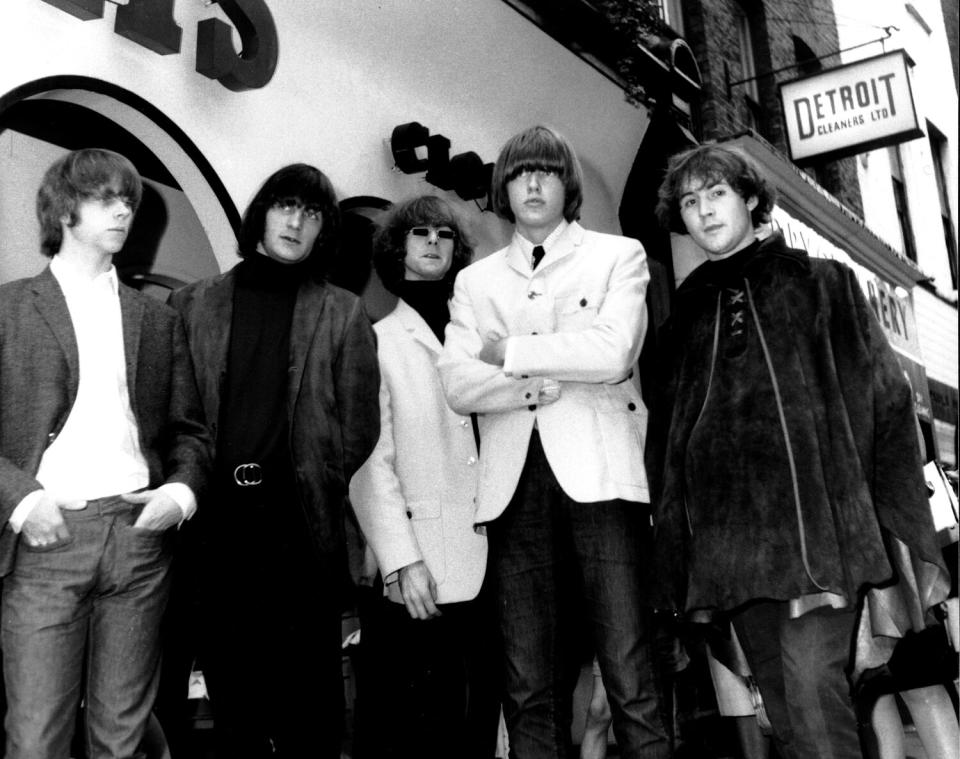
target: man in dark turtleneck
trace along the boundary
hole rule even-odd
[[[853,648],[855,673],[891,642],[871,630],[872,611],[862,613],[857,631],[857,607],[868,588],[884,587],[886,608],[916,610],[916,620],[946,596],[949,583],[936,543],[922,472],[911,389],[851,269],[836,261],[810,259],[804,251],[788,248],[778,232],[760,241],[756,229],[769,220],[776,194],[754,163],[734,148],[707,144],[673,157],[660,190],[659,219],[670,231],[689,235],[709,258],[678,287],[668,338],[671,374],[667,401],[654,406],[647,455],[662,459],[663,475],[655,516],[658,565],[672,601],[686,611],[723,613],[731,620],[762,695],[779,754],[786,759],[856,759],[862,755],[847,673]],[[893,581],[897,575],[917,579],[913,589]],[[897,562],[910,552],[906,566]]]
[[[202,567],[202,664],[213,707],[218,755],[233,757],[339,757],[343,715],[340,617],[347,574],[344,524],[347,483],[372,450],[379,434],[378,379],[375,338],[358,298],[324,281],[322,274],[338,238],[339,216],[334,190],[326,176],[314,167],[298,164],[280,169],[265,182],[245,214],[239,240],[240,263],[230,272],[186,287],[173,295],[170,302],[183,314],[207,421],[216,443],[214,493],[196,526],[195,558]]]

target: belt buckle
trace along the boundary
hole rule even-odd
[[[263,480],[263,474],[262,467],[257,463],[246,463],[238,465],[234,470],[233,475],[235,483],[241,487],[248,487],[262,484]]]

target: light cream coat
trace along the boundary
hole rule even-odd
[[[474,599],[483,580],[487,554],[486,538],[473,530],[478,468],[478,455],[470,416],[454,413],[446,403],[435,364],[443,346],[417,312],[401,299],[392,313],[374,325],[378,340],[378,355],[381,373],[380,396],[381,433],[375,449],[350,483],[350,498],[363,532],[376,557],[382,575],[387,580],[402,567],[422,559],[438,584],[438,604]]]
[[[649,279],[645,253],[637,240],[585,230],[574,222],[558,237],[534,272],[515,237],[509,246],[465,268],[458,276],[439,367],[448,403],[459,413],[479,412],[482,453],[476,522],[489,522],[501,514],[515,491],[535,421],[547,459],[558,482],[568,496],[580,502],[620,499],[642,502],[650,500],[642,455],[648,417],[634,375],[647,321],[644,297]],[[510,336],[506,366],[500,368],[477,359],[485,338]],[[543,406],[537,398],[546,378],[560,383],[560,400]]]

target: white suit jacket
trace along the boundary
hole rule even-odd
[[[476,523],[489,522],[502,513],[514,493],[525,460],[531,432],[536,421],[546,457],[557,480],[567,495],[579,503],[618,499],[643,502],[650,500],[642,455],[648,417],[633,376],[646,328],[645,295],[649,277],[644,250],[637,240],[585,230],[572,222],[550,247],[538,268],[532,272],[515,235],[509,246],[465,268],[457,277],[443,352],[438,364],[448,403],[460,414],[478,411],[482,451]],[[503,369],[477,359],[485,338],[510,336],[508,363]],[[560,381],[560,400],[541,406],[536,403],[545,378]]]
[[[350,498],[361,528],[374,553],[384,579],[410,563],[423,559],[438,585],[438,603],[447,603],[474,599],[483,581],[487,552],[486,538],[476,533],[473,528],[478,469],[478,456],[471,419],[448,408],[435,365],[442,345],[420,315],[401,299],[392,312],[373,326],[378,338],[378,356],[381,374],[380,395],[381,433],[374,452],[350,481]]]

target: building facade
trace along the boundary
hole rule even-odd
[[[863,200],[863,216],[869,226],[898,251],[917,263],[926,276],[912,292],[920,348],[928,380],[932,421],[938,456],[946,468],[957,468],[958,362],[957,265],[958,107],[955,53],[951,44],[950,19],[938,0],[914,0],[908,3],[883,0],[866,5],[848,0],[835,0],[838,18],[858,18],[870,23],[839,25],[841,47],[854,48],[842,54],[845,63],[866,57],[868,48],[857,47],[871,32],[869,24],[891,28],[891,37],[886,43],[888,49],[903,49],[911,62],[911,82],[921,135],[904,143],[859,154],[856,163]],[[956,42],[956,3],[953,3],[952,34]]]
[[[504,244],[509,228],[486,209],[485,198],[464,199],[449,183],[427,181],[426,171],[398,171],[390,139],[396,126],[417,122],[439,140],[430,148],[429,165],[471,152],[482,164],[492,162],[508,136],[536,123],[547,123],[566,135],[577,148],[585,170],[584,224],[597,230],[619,231],[618,205],[630,165],[650,120],[646,106],[629,104],[614,76],[550,34],[522,4],[491,0],[326,0],[322,3],[248,1],[207,3],[196,0],[7,0],[0,11],[0,182],[0,281],[37,272],[45,263],[38,251],[32,198],[44,168],[63,150],[95,144],[130,154],[154,190],[140,216],[151,216],[152,226],[131,267],[160,287],[189,281],[233,266],[240,213],[265,177],[284,164],[303,160],[325,170],[349,209],[372,216],[383,204],[420,193],[442,194],[459,207],[482,255]]]

